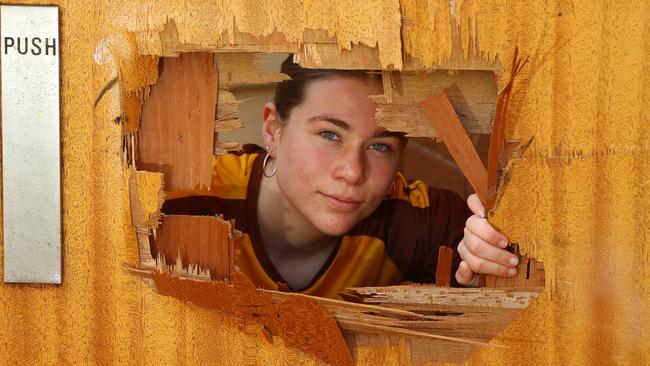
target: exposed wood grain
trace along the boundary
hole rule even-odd
[[[277,71],[267,70],[264,69],[264,58],[269,57],[264,53],[238,52],[232,52],[222,53],[214,53],[215,60],[219,71],[219,89],[225,90],[242,85],[277,83],[290,78],[288,76]]]
[[[214,131],[217,132],[227,131],[239,129],[244,126],[239,113],[239,105],[240,103],[231,92],[224,90],[219,90],[218,95],[218,99],[216,115],[216,121],[214,125]]]
[[[136,228],[147,228],[152,229],[157,227],[160,216],[160,210],[164,201],[164,186],[162,173],[138,171],[131,169],[129,173],[129,189],[131,208],[131,217],[133,224]]]
[[[181,274],[200,274],[205,273],[213,280],[229,279],[230,273],[235,271],[233,249],[233,241],[239,233],[234,231],[232,223],[221,218],[209,216],[164,215],[160,226],[156,232],[152,255],[157,259],[163,268],[168,268],[173,273],[181,272]]]
[[[362,298],[364,303],[377,304],[430,304],[456,306],[482,306],[503,308],[522,309],[528,306],[532,300],[536,298],[541,288],[529,288],[520,290],[511,288],[492,289],[484,288],[441,288],[424,285],[420,286],[399,286],[354,288],[350,290]]]
[[[493,71],[454,71],[440,70],[435,72],[426,73],[422,72],[404,71],[400,73],[390,72],[392,103],[388,101],[384,95],[370,97],[377,103],[377,110],[375,114],[378,124],[390,130],[407,132],[410,137],[438,137],[438,133],[425,116],[420,104],[424,99],[440,90],[444,90],[463,125],[469,134],[489,134],[494,116],[497,92]]]
[[[440,245],[439,247],[437,263],[436,272],[436,286],[441,287],[449,287],[451,283],[451,276],[453,253],[453,249],[444,245]]]
[[[497,178],[500,159],[500,154],[503,150],[505,145],[504,137],[506,122],[514,80],[523,67],[527,62],[529,58],[520,59],[518,55],[518,47],[515,47],[511,71],[511,75],[507,84],[499,95],[497,103],[490,143],[488,154],[487,177],[487,183],[486,194],[484,203],[486,212],[488,212],[494,207],[497,196]]]
[[[122,131],[123,134],[128,134],[136,132],[140,126],[143,96],[137,93],[125,93],[124,91],[121,97],[122,110],[123,112],[121,117],[123,126]]]
[[[390,339],[390,334],[398,335],[404,339],[409,350],[409,357],[412,364],[434,360],[438,362],[465,362],[482,342],[488,342],[504,329],[520,310],[528,306],[531,300],[535,299],[542,288],[518,289],[469,289],[441,288],[429,286],[392,286],[386,287],[349,289],[350,295],[363,303],[392,308],[419,314],[417,318],[402,315],[398,317],[371,313],[360,313],[348,308],[343,312],[333,312],[335,316],[345,331],[346,339],[351,347],[378,346]],[[423,334],[435,334],[435,340]],[[442,337],[451,337],[454,341],[445,341]],[[498,343],[492,342],[492,346],[501,347]],[[471,342],[457,342],[459,338]]]
[[[463,362],[481,346],[486,346],[488,341],[508,324],[511,319],[537,295],[539,289],[531,289],[527,292],[519,292],[512,289],[443,289],[427,286],[401,286],[351,289],[358,299],[371,304],[350,303],[342,300],[320,298],[307,295],[257,289],[257,295],[250,292],[250,283],[243,274],[234,275],[232,285],[178,279],[162,274],[132,269],[133,274],[154,278],[158,291],[163,294],[188,300],[198,305],[230,313],[244,314],[250,307],[259,316],[253,317],[274,335],[280,335],[294,343],[294,335],[282,332],[273,315],[277,308],[275,304],[303,303],[307,302],[317,304],[332,314],[343,331],[349,346],[353,348],[384,343],[394,337],[400,337],[412,350],[411,362],[415,364],[434,359],[441,362]],[[240,304],[252,304],[239,309]],[[425,350],[437,350],[433,354]],[[280,308],[290,310],[285,305]],[[492,346],[500,347],[499,343]]]
[[[248,322],[260,324],[266,332],[268,342],[273,342],[273,336],[279,336],[289,347],[294,347],[316,356],[329,364],[343,366],[352,365],[352,357],[334,320],[317,302],[307,296],[278,298],[257,290],[247,277],[240,273],[233,273],[231,284],[222,281],[214,282],[175,278],[165,273],[153,273],[156,290],[162,295],[193,303],[204,308],[217,311],[244,319]],[[308,318],[314,319],[308,323],[303,321]]]
[[[487,177],[485,168],[478,155],[447,97],[443,90],[436,94],[425,99],[422,103],[422,107],[427,117],[437,130],[452,156],[463,172],[483,203],[485,202]]]
[[[129,190],[130,212],[131,221],[134,228],[138,243],[139,261],[141,267],[146,268],[156,268],[156,263],[154,257],[151,252],[150,245],[150,237],[153,229],[157,227],[161,216],[160,212],[164,199],[164,187],[162,174],[154,172],[141,172],[131,168],[129,171]]]
[[[211,162],[216,104],[217,100],[217,72],[214,66],[212,54],[205,53],[184,54],[177,58],[161,58],[160,63],[160,73],[157,83],[152,86],[149,98],[145,101],[142,113],[142,120],[138,135],[139,139],[137,159],[138,167],[142,170],[163,172],[168,190],[188,190],[204,187],[209,189],[211,181]]]
[[[518,272],[514,277],[502,277],[491,275],[484,275],[483,283],[485,287],[498,288],[517,288],[521,289],[532,288],[542,288],[545,284],[545,276],[543,263],[524,255],[520,255],[519,250],[519,246],[516,244],[510,244],[515,254],[519,255],[519,262],[516,267]]]

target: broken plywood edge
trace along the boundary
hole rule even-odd
[[[287,297],[280,300],[267,293],[257,290],[246,276],[240,273],[232,273],[232,284],[221,281],[199,281],[172,277],[164,273],[156,272],[150,274],[155,284],[155,289],[160,295],[172,297],[184,302],[189,302],[201,307],[259,324],[269,342],[273,342],[274,337],[279,337],[288,346],[302,351],[332,365],[353,365],[353,359],[334,318],[316,301],[307,297]]]
[[[152,256],[158,259],[157,264],[167,272],[186,277],[215,280],[229,279],[230,273],[235,272],[234,255],[234,241],[240,238],[242,234],[234,228],[234,224],[230,221],[225,220],[220,216],[163,215],[161,224],[155,232]]]
[[[515,79],[527,62],[528,58],[523,59],[519,58],[518,47],[515,47],[511,71],[511,75],[508,82],[498,97],[494,119],[493,128],[488,155],[487,180],[487,195],[485,203],[485,208],[488,213],[494,208],[497,198],[497,187],[498,169],[501,158],[501,154],[504,149],[505,143],[505,128],[512,91]]]
[[[223,116],[215,121],[215,133],[238,130],[244,127],[241,120],[235,115],[228,116]]]
[[[216,120],[214,124],[214,132],[220,132],[234,130],[243,128],[244,124],[241,120],[239,112],[239,105],[243,101],[238,101],[234,95],[229,91],[220,89],[218,92],[217,108],[216,113]]]
[[[452,57],[439,57],[436,61],[427,55],[419,56],[420,52],[416,51],[412,53],[407,50],[404,51],[404,66],[403,70],[408,71],[414,70],[419,71],[425,71],[429,72],[439,70],[472,71],[491,71],[497,74],[501,73],[503,69],[502,65],[497,56],[493,61],[486,58],[478,57],[465,58],[462,56],[463,50],[458,51],[453,51]],[[459,49],[458,46],[453,46],[454,50]],[[429,47],[428,53],[432,53]],[[423,61],[428,58],[431,61]]]
[[[266,296],[278,302],[293,298],[310,300],[316,302],[335,318],[351,348],[380,344],[397,337],[414,350],[412,362],[464,362],[477,350],[488,343],[498,332],[504,329],[517,312],[526,307],[537,294],[536,288],[525,291],[518,289],[463,289],[439,288],[419,285],[373,288],[354,288],[346,297],[355,299],[358,303],[334,299],[320,298],[302,294],[256,289],[260,296]],[[183,282],[179,276],[163,275],[185,287],[219,286],[228,285],[224,282],[204,281]],[[246,278],[242,273],[231,273],[231,276]],[[436,352],[417,352],[422,349],[436,349]],[[183,295],[179,295],[179,299],[194,302]],[[155,278],[157,274],[150,271],[145,272],[152,273],[150,277]],[[181,250],[176,258],[179,262]],[[196,296],[192,292],[186,296]],[[196,289],[185,291],[199,291]]]
[[[490,342],[490,346],[498,346],[492,340],[499,332],[503,331],[519,312],[528,306],[538,295],[542,288],[532,289],[489,289],[442,288],[428,286],[398,286],[371,288],[360,288],[350,289],[350,295],[363,303],[394,308],[426,315],[428,320],[397,318],[389,321],[390,327],[400,327],[421,332],[485,343]],[[481,347],[475,344],[467,343],[460,344],[439,340],[435,342],[428,341],[420,337],[407,337],[408,345],[413,352],[411,361],[415,364],[422,362],[464,362]],[[351,347],[366,346],[381,346],[390,337],[375,333],[345,331],[346,339]]]
[[[139,168],[148,171],[158,171],[164,174],[168,190],[189,190],[206,187],[209,189],[212,177],[212,158],[215,110],[217,102],[217,71],[214,67],[213,56],[208,53],[187,53],[175,58],[161,58],[161,68],[157,83],[152,86],[150,95],[143,107],[141,124],[139,129],[136,160]]]
[[[516,288],[443,288],[426,285],[405,285],[403,286],[371,287],[364,287],[348,289],[351,295],[357,297],[362,303],[380,305],[395,305],[399,304],[406,305],[416,304],[472,307],[472,306],[508,309],[523,309],[529,306],[531,301],[535,299],[543,289],[542,287],[520,289]]]
[[[242,150],[242,146],[240,143],[232,141],[215,141],[214,148],[213,146],[213,151],[214,155],[223,155],[229,153],[227,152],[236,151],[240,151]]]
[[[465,67],[470,67],[474,69],[491,69],[499,72],[503,69],[498,55],[487,55],[480,50],[478,27],[475,19],[473,25],[470,18],[465,26],[466,33],[462,24],[452,15],[451,22],[452,56],[446,63],[453,65],[465,65]],[[463,37],[467,37],[467,41],[463,43]]]
[[[164,184],[163,175],[158,172],[137,171],[132,167],[129,174],[129,186],[130,198],[132,205],[132,213],[138,213],[132,216],[133,223],[135,227],[152,229],[158,226],[158,222],[161,215],[160,211],[164,201]]]
[[[135,157],[136,153],[137,133],[127,133],[122,135],[122,155],[121,157],[123,169],[126,170],[130,167],[132,167],[137,170],[136,163],[136,159]]]
[[[173,258],[171,262],[166,259],[165,255],[158,253],[153,269],[165,273],[166,273],[178,278],[184,278],[203,281],[212,281],[210,269],[205,269],[203,266],[183,263],[180,254]],[[152,269],[152,268],[142,266],[141,269]]]
[[[361,44],[353,44],[349,50],[341,50],[337,44],[323,43],[311,43],[307,42],[302,46],[298,52],[294,53],[294,61],[304,68],[317,69],[315,68],[332,69],[361,70],[382,70],[381,63],[379,59],[379,50],[375,47],[371,47]]]
[[[404,343],[412,352],[411,363],[416,364],[423,362],[463,362],[483,346],[502,347],[494,342],[488,344],[497,332],[503,330],[520,309],[482,306],[453,306],[453,299],[448,302],[452,305],[438,305],[430,303],[394,303],[386,302],[369,304],[352,303],[340,300],[313,298],[333,314],[342,330],[353,353],[357,347],[378,346],[387,342],[391,343],[397,340]],[[405,298],[421,296],[419,291],[426,286],[405,286],[407,294]],[[308,296],[308,295],[262,290],[280,298],[290,296]],[[438,289],[442,292],[456,289]]]
[[[350,50],[340,50],[337,44],[305,42],[296,54],[295,62],[301,66],[307,68],[339,69],[354,70],[384,70],[379,59],[379,50],[375,47],[371,47],[361,44],[353,44]],[[491,71],[499,74],[503,69],[499,61],[493,62],[483,59],[465,60],[461,58],[447,59],[428,65],[423,62],[417,57],[405,52],[403,66],[401,71],[425,71],[429,72],[437,70],[476,71]]]
[[[257,36],[245,32],[241,32],[235,21],[231,29],[225,29],[214,37],[210,42],[198,43],[188,42],[182,39],[177,25],[174,19],[170,19],[163,25],[162,30],[140,31],[135,33],[139,50],[143,54],[154,54],[166,57],[175,56],[187,52],[258,52],[291,53],[299,52],[300,42],[289,42],[284,34],[276,30],[264,35]]]
[[[521,289],[532,288],[543,288],[545,285],[545,275],[543,263],[520,253],[518,244],[511,244],[512,251],[519,257],[519,262],[517,266],[517,274],[512,277],[501,277],[490,275],[484,275],[480,282],[486,287],[497,288],[517,288]]]
[[[410,345],[418,343],[418,348],[440,350],[434,353],[421,354],[413,361],[424,362],[462,362],[468,359],[472,353],[484,346],[500,346],[478,339],[441,334],[444,327],[437,324],[444,323],[446,317],[438,315],[424,315],[402,309],[373,305],[351,303],[340,300],[314,297],[308,295],[256,289],[243,273],[232,273],[232,284],[220,281],[199,281],[175,277],[164,273],[153,271],[130,270],[131,273],[146,278],[153,279],[155,286],[154,290],[162,295],[174,297],[182,301],[188,301],[200,306],[259,323],[267,333],[267,340],[272,341],[274,336],[279,336],[290,346],[315,355],[324,361],[331,362],[313,349],[314,344],[331,350],[332,335],[338,338],[345,334],[345,339],[353,352],[355,347],[370,345],[367,339],[373,339],[377,342],[391,341],[394,336]],[[327,320],[329,329],[324,330],[331,335],[323,341],[320,334],[315,336],[310,329],[313,321],[323,327],[323,319],[336,320],[335,329],[331,328],[331,320]],[[292,339],[298,335],[293,332],[285,332],[286,316],[283,312],[301,315],[288,321],[301,322],[292,327],[300,334],[300,339]],[[425,324],[436,324],[440,329],[434,328]],[[349,354],[349,350],[343,353],[339,350],[338,355]],[[340,339],[334,339],[335,343],[341,346]]]
[[[140,125],[141,115],[143,100],[143,93],[127,93],[121,90],[121,107],[122,113],[121,117],[122,133],[124,135],[135,133],[138,129]]]
[[[256,34],[240,31],[236,16],[231,24],[211,29],[198,36],[188,37],[186,23],[181,19],[180,31],[174,19],[166,19],[164,24],[150,24],[147,29],[138,30],[134,33],[139,53],[145,55],[172,56],[185,52],[211,52],[220,51],[243,52],[279,52],[300,54],[300,64],[305,67],[314,68],[423,70],[442,69],[467,70],[493,70],[498,72],[502,69],[496,56],[490,59],[481,53],[478,43],[478,35],[470,34],[474,29],[467,29],[469,39],[467,50],[463,46],[463,30],[456,20],[450,17],[446,8],[436,9],[434,13],[423,12],[416,21],[411,20],[404,3],[400,13],[399,4],[388,3],[376,9],[383,12],[382,24],[370,24],[370,32],[374,34],[375,41],[359,36],[369,34],[367,29],[362,32],[349,32],[346,27],[337,27],[339,31],[333,32],[309,24],[301,29],[287,29],[283,32],[274,26]],[[440,45],[440,51],[431,49],[431,44]],[[446,33],[439,31],[443,26],[451,30]],[[431,19],[437,23],[432,26],[424,17]],[[412,4],[411,8],[416,10],[423,5]],[[190,42],[188,38],[201,40],[197,42]],[[252,30],[247,23],[246,30]]]
[[[393,101],[392,97],[395,83],[393,79],[393,72],[387,71],[382,71],[381,76],[382,76],[383,92],[384,99],[386,103],[392,103]]]
[[[134,33],[117,33],[101,40],[98,47],[105,47],[106,49],[114,59],[118,70],[118,79],[121,92],[126,95],[133,94],[138,94],[142,92],[144,88],[155,83],[158,77],[158,57],[153,55],[146,55],[138,52],[137,41]]]
[[[392,103],[389,103],[385,95],[371,96],[372,100],[378,105],[375,115],[379,125],[393,131],[403,131],[412,137],[426,137],[433,138],[437,137],[438,133],[425,116],[420,104],[424,99],[440,90],[445,90],[463,125],[469,134],[489,134],[495,111],[497,92],[493,73],[488,71],[467,71],[450,73],[444,70],[430,73],[412,72],[391,73]]]
[[[387,322],[388,325],[374,324],[363,321],[347,319],[337,319],[339,326],[343,329],[350,331],[356,331],[366,333],[371,333],[383,335],[393,335],[405,337],[416,337],[422,339],[427,339],[447,341],[451,343],[462,343],[480,347],[489,345],[486,343],[462,338],[445,336],[419,331],[404,329],[395,327],[396,322]]]
[[[219,70],[219,88],[223,90],[229,90],[230,88],[251,85],[268,84],[280,82],[291,79],[288,75],[278,72],[274,72],[267,70],[265,65],[270,54],[244,52],[218,52],[214,54],[216,64]]]
[[[162,173],[137,171],[132,166],[128,171],[128,183],[132,225],[135,229],[141,266],[149,268],[155,268],[155,261],[151,253],[149,239],[152,230],[157,226],[160,219],[160,210],[164,201],[164,185]]]
[[[461,25],[458,18],[454,16],[454,12],[461,12],[454,7],[459,7],[463,2],[450,3],[446,2],[429,1],[424,3],[416,0],[400,0],[402,17],[401,30],[405,69],[429,70],[436,69],[471,70],[492,70],[500,73],[502,68],[497,57],[489,58],[480,51],[477,32],[466,24]],[[436,47],[432,48],[433,43]]]

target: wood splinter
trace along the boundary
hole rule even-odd
[[[436,278],[435,285],[438,287],[450,287],[451,283],[451,275],[453,254],[454,252],[452,248],[443,245],[439,246],[437,265],[436,272]]]
[[[425,99],[421,104],[425,114],[445,143],[451,155],[464,173],[472,187],[479,197],[482,202],[486,202],[487,196],[487,172],[460,120],[454,110],[445,92],[441,90],[436,94]]]

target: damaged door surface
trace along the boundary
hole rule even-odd
[[[60,169],[60,126],[59,41],[58,6],[23,6],[1,5],[0,10],[0,39],[2,102],[2,166],[4,246],[4,282],[43,283],[61,283],[61,208]]]

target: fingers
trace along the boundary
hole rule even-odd
[[[493,262],[507,266],[512,267],[517,265],[519,260],[517,256],[509,251],[495,246],[474,235],[465,227],[465,236],[463,242],[463,246],[474,256]]]
[[[478,194],[472,194],[467,198],[467,202],[468,206],[472,212],[482,218],[486,217],[485,216],[485,211],[483,203],[480,200],[477,195]]]
[[[505,277],[510,277],[516,275],[517,270],[509,261],[513,256],[516,260],[515,256],[505,250],[494,247],[487,243],[480,241],[469,245],[475,250],[482,253],[489,252],[491,257],[490,259],[482,257],[474,253],[470,250],[466,241],[467,237],[458,245],[458,252],[463,261],[468,266],[470,271],[474,273],[479,273],[488,274]],[[490,252],[490,247],[497,252]],[[505,251],[507,254],[500,253],[497,251]],[[499,258],[500,262],[495,261],[495,258]],[[465,275],[463,279],[468,278]],[[471,239],[470,242],[476,239]]]
[[[485,218],[485,207],[476,194],[471,194],[467,200],[468,207],[475,214],[466,220],[465,234],[457,249],[462,260],[456,273],[456,280],[462,285],[476,285],[478,278],[477,274],[487,274],[505,277],[510,277],[516,275],[519,258],[505,249],[508,244],[507,238],[493,227]]]
[[[466,224],[466,230],[468,230],[474,235],[478,237],[484,241],[501,248],[505,248],[508,244],[507,238],[505,236],[495,229],[490,224],[486,219],[473,215],[467,219]]]

